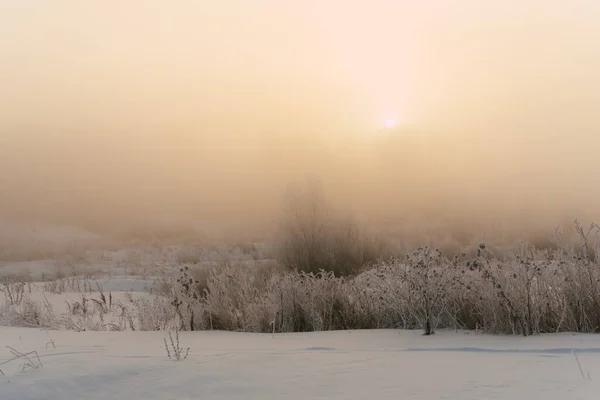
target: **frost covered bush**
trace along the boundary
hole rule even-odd
[[[207,282],[207,288],[202,303],[201,311],[204,317],[203,326],[209,326],[213,329],[241,331],[254,330],[260,330],[260,325],[257,321],[262,320],[261,299],[266,290],[263,282],[259,282],[255,273],[238,265],[228,264],[220,270],[212,269]]]
[[[11,279],[3,278],[0,282],[0,292],[3,292],[5,299],[5,304],[16,305],[20,305],[21,302],[25,293],[25,282],[19,281],[15,281]]]
[[[425,335],[442,328],[478,330],[484,332],[528,335],[562,331],[593,332],[600,328],[600,266],[593,255],[597,253],[591,243],[581,247],[585,252],[563,247],[541,250],[522,245],[509,254],[495,255],[482,243],[470,257],[463,253],[450,259],[431,247],[420,248],[405,257],[377,263],[354,277],[339,277],[332,271],[303,272],[298,270],[258,269],[236,264],[228,264],[211,270],[205,283],[192,279],[184,268],[171,293],[171,303],[183,329],[213,329],[258,332],[296,332],[322,330],[387,328],[422,329]]]
[[[396,327],[403,321],[403,327],[416,326],[415,322],[409,322],[408,307],[400,293],[403,286],[394,286],[403,279],[396,265],[383,264],[355,278],[336,277],[333,272],[310,273],[297,271],[289,272],[270,270],[259,273],[255,270],[231,264],[211,271],[205,291],[201,294],[194,286],[195,282],[187,277],[184,269],[174,288],[171,302],[180,320],[182,329],[210,329],[259,332],[299,332],[329,330],[383,328]]]
[[[420,329],[427,335],[444,328],[473,330],[498,334],[532,335],[549,332],[600,332],[600,268],[599,227],[593,224],[585,229],[576,222],[575,231],[579,245],[565,243],[558,231],[555,246],[541,250],[521,243],[511,252],[492,250],[482,243],[470,252],[449,257],[432,247],[422,247],[404,257],[369,263],[348,269],[319,268],[321,261],[306,268],[284,266],[268,262],[226,262],[214,267],[182,265],[175,277],[163,276],[152,295],[121,302],[104,295],[101,289],[93,295],[84,287],[79,300],[67,302],[68,311],[57,315],[48,301],[36,303],[30,299],[31,285],[22,281],[4,282],[0,287],[0,325],[40,327],[64,327],[75,330],[220,330],[274,333],[330,330],[391,328]],[[314,236],[319,238],[299,252],[298,262],[309,262],[312,249],[329,243],[326,236]],[[46,292],[61,294],[64,290],[44,285]]]
[[[470,315],[473,324],[487,332],[529,335],[547,332],[569,331],[578,332],[596,332],[600,326],[600,265],[582,253],[576,253],[573,249],[539,250],[529,247],[522,246],[511,255],[502,260],[494,256],[482,245],[478,250],[476,258],[467,263],[468,268],[477,272],[477,278],[473,287],[475,295],[470,301],[473,310]]]
[[[0,325],[7,326],[37,328],[44,327],[46,328],[55,327],[57,323],[50,305],[46,303],[42,304],[32,301],[29,297],[25,297],[18,305],[14,304],[6,304],[0,308]]]
[[[173,312],[173,308],[168,298],[160,296],[154,296],[150,299],[142,298],[133,300],[132,298],[126,309],[131,310],[128,316],[128,321],[131,329],[143,331],[158,331],[167,330],[175,327],[175,316]]]
[[[442,321],[444,313],[448,311],[448,292],[453,282],[453,277],[456,272],[449,260],[442,256],[440,251],[426,247],[418,249],[406,257],[406,261],[398,265],[401,289],[399,294],[410,316],[415,319],[425,335],[431,335]]]
[[[506,261],[497,260],[487,251],[484,245],[479,246],[476,259],[468,263],[469,268],[475,268],[479,274],[478,285],[473,286],[477,295],[473,300],[473,315],[476,325],[486,331],[496,332],[520,333],[525,336],[536,333],[540,333],[547,324],[543,320],[547,316],[545,306],[550,304],[548,296],[552,290],[551,277],[555,276],[556,267],[550,257],[534,259],[534,249],[524,249],[512,258]]]

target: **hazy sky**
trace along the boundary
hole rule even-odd
[[[390,215],[424,204],[468,217],[476,208],[483,213],[502,213],[505,208],[571,214],[588,212],[598,196],[600,131],[600,2],[593,0],[432,0],[420,2],[404,0],[344,1],[333,0],[95,1],[0,0],[0,204],[5,214],[58,215],[62,217],[160,215],[177,217],[264,218],[279,204],[284,186],[307,173],[318,173],[327,184],[332,199],[367,214]],[[398,129],[383,132],[386,119],[396,119]]]

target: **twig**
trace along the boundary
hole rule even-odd
[[[171,348],[167,342],[166,338],[164,338],[165,347],[167,354],[168,358],[177,361],[186,359],[189,353],[190,348],[184,349],[180,345],[178,331],[176,328],[175,333],[175,341],[170,331],[169,336]],[[172,349],[172,352],[169,350]],[[185,349],[185,353],[184,352]]]
[[[6,346],[10,351],[13,356],[13,358],[3,361],[0,365],[3,365],[15,360],[22,358],[26,359],[27,361],[22,368],[22,372],[28,367],[33,369],[37,369],[44,366],[43,365],[40,358],[37,352],[33,351],[26,353],[22,353],[13,348],[9,346]],[[33,359],[28,356],[35,355],[37,362]],[[0,373],[4,374],[2,370],[0,370]]]
[[[572,352],[575,358],[579,368],[579,370],[583,379],[586,379],[584,372],[578,357],[575,349],[573,349]],[[589,374],[589,372],[587,378],[589,380],[591,380]]]

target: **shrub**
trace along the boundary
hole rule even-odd
[[[303,272],[318,274],[321,270],[333,273],[337,276],[349,276],[358,274],[365,264],[374,262],[383,255],[385,249],[383,243],[369,235],[357,222],[335,216],[325,199],[321,186],[314,182],[309,182],[305,188],[298,188],[289,192],[287,205],[282,223],[281,249],[279,253],[280,262],[291,269]]]
[[[440,251],[424,247],[416,250],[406,258],[406,262],[398,265],[403,287],[401,294],[409,312],[417,321],[426,336],[433,334],[441,321],[443,313],[447,310],[447,292],[453,283],[451,264],[442,255]]]
[[[475,329],[487,332],[529,335],[547,332],[569,331],[594,332],[600,325],[600,265],[591,257],[560,247],[541,250],[523,244],[512,253],[499,259],[482,243],[470,257],[462,253],[449,260],[438,250],[428,247],[419,248],[404,258],[381,262],[355,276],[341,277],[330,271],[284,271],[273,268],[255,268],[231,263],[211,270],[205,285],[191,278],[184,267],[181,277],[173,287],[172,301],[184,329],[216,329],[258,332],[297,332],[321,330],[384,328],[400,327],[407,329],[420,328],[428,336],[438,328]]]
[[[121,329],[144,330],[202,330],[213,329],[268,333],[325,330],[386,328],[422,329],[427,336],[442,328],[469,329],[492,333],[531,335],[548,332],[600,332],[600,264],[595,224],[585,230],[575,221],[575,231],[580,241],[580,245],[566,244],[557,234],[557,245],[540,249],[520,243],[511,253],[496,253],[484,244],[450,259],[432,247],[419,248],[405,257],[380,261],[359,273],[345,274],[343,269],[332,268],[332,258],[326,258],[327,263],[309,265],[327,265],[329,269],[309,270],[281,268],[275,263],[229,262],[210,269],[182,266],[176,278],[164,277],[152,298],[132,300],[125,305],[104,295],[98,285],[98,299],[86,294],[86,283],[80,302],[68,303],[69,312],[55,317],[50,303],[34,303],[29,298],[30,285],[7,281],[2,287],[4,304],[0,308],[0,324],[37,327],[62,325],[74,330]],[[328,250],[323,254],[335,254],[326,235],[323,242],[312,244]],[[299,252],[289,254],[292,259],[302,260],[308,249],[301,247]]]
[[[0,325],[5,326],[9,326],[35,328],[45,327],[46,328],[54,327],[58,324],[54,317],[53,311],[48,303],[41,304],[33,301],[28,297],[25,297],[19,305],[13,304],[12,305],[6,304],[0,308]]]

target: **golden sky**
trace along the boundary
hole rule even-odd
[[[321,175],[334,199],[364,213],[395,214],[398,207],[428,204],[437,209],[450,205],[455,214],[469,214],[475,205],[484,211],[502,206],[559,213],[587,212],[598,193],[600,134],[600,3],[595,0],[462,0],[396,1],[286,0],[73,1],[0,0],[0,177],[3,212],[30,215],[90,216],[171,215],[179,218],[216,216],[238,218],[248,214],[265,216],[276,206],[286,185],[309,172]],[[387,119],[396,120],[396,129],[384,130]]]

